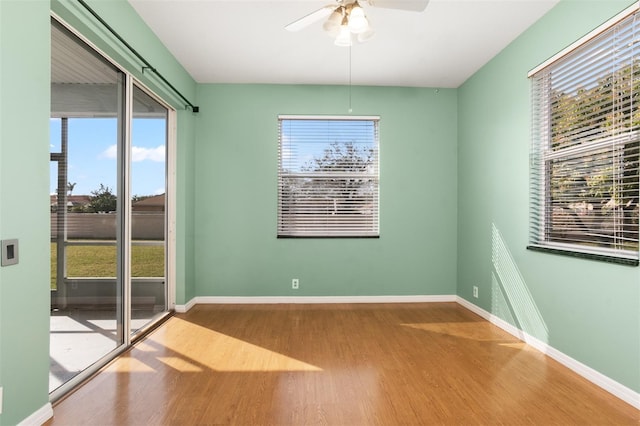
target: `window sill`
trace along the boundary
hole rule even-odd
[[[351,236],[347,235],[278,235],[277,238],[280,239],[378,239],[381,237],[378,235],[370,235],[372,236],[365,235],[361,236],[355,235]]]
[[[639,266],[640,262],[639,260],[620,257],[611,256],[589,253],[554,248],[542,246],[529,245],[526,249],[546,253],[555,254],[584,259],[600,261],[608,263],[619,264],[629,266]]]

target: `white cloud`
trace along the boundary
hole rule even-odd
[[[105,151],[104,150],[100,156],[102,158],[116,159],[117,157],[117,145],[111,145]]]
[[[165,147],[166,146],[162,145],[155,148],[147,148],[132,146],[132,162],[138,162],[148,160],[156,162],[165,162]]]
[[[155,162],[165,162],[165,145],[161,145],[155,148],[149,148],[133,146],[132,149],[132,162],[139,162],[147,160]],[[101,153],[101,158],[106,158],[113,159],[117,158],[117,145],[110,145],[106,150]]]

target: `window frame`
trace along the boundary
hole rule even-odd
[[[617,40],[617,31],[631,25],[633,37],[640,37],[640,5],[636,3],[528,73],[532,83],[532,134],[530,164],[530,214],[529,229],[530,233],[528,249],[558,254],[637,266],[640,258],[637,219],[631,233],[636,235],[631,242],[632,249],[617,248],[607,249],[601,241],[599,246],[588,246],[599,242],[599,236],[589,233],[597,228],[587,228],[573,241],[565,243],[555,241],[551,236],[551,226],[562,222],[553,218],[554,202],[559,198],[573,196],[575,189],[564,189],[560,196],[554,199],[552,182],[558,187],[559,178],[557,173],[554,182],[550,176],[558,164],[571,164],[584,174],[596,169],[596,163],[605,157],[611,161],[612,176],[627,177],[620,169],[628,159],[627,154],[630,145],[632,161],[638,162],[637,146],[640,136],[640,129],[635,129],[631,118],[629,126],[621,131],[619,125],[613,125],[614,131],[610,133],[602,131],[601,127],[596,127],[598,132],[608,136],[594,137],[584,143],[581,136],[572,136],[568,147],[558,147],[551,138],[554,130],[552,112],[553,95],[563,91],[553,85],[551,74],[564,65],[563,61],[574,53],[581,54],[595,44],[601,36]],[[617,73],[625,67],[618,67],[617,51],[588,62],[589,70],[613,62]],[[631,60],[630,100],[637,96],[636,62]],[[640,189],[640,180],[637,165],[631,170],[636,174],[631,176],[634,194]],[[633,117],[637,110],[637,103],[630,101],[629,116]],[[617,188],[611,200],[617,197],[626,190]],[[593,71],[593,75],[599,82],[603,75]],[[612,102],[619,101],[619,97],[611,97]],[[580,237],[593,238],[587,242]],[[629,225],[623,221],[622,228]],[[638,200],[636,195],[635,202],[637,208]],[[600,88],[600,83],[592,87]]]
[[[277,214],[277,238],[380,238],[379,219],[379,190],[380,176],[379,157],[380,147],[379,116],[278,115],[278,179]],[[356,153],[367,153],[367,163],[366,171],[335,170],[335,163],[331,166],[331,170],[303,170],[301,159],[294,156],[298,149],[303,149],[309,143],[317,143],[324,148],[323,155],[327,154],[330,146],[336,145],[347,150],[349,144]],[[355,136],[366,138],[358,141],[337,140],[329,142],[330,135],[337,129],[332,128],[326,132],[310,133],[298,132],[295,136],[311,137],[295,144],[289,137],[292,128],[284,129],[290,122],[305,122],[326,123],[329,129],[332,122],[364,122],[362,133],[356,132]],[[356,202],[348,204],[342,200],[347,209],[344,213],[337,212],[335,198],[333,212],[329,213],[318,200],[323,195],[328,196],[332,191],[331,185],[353,185],[353,181],[369,189],[365,189],[365,194],[359,193]],[[291,191],[287,190],[296,180],[307,186],[306,198],[298,197]],[[347,162],[345,168],[362,164]],[[369,125],[373,125],[372,129],[365,129]],[[318,159],[314,156],[309,162]]]

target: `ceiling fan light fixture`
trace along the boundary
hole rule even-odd
[[[341,25],[339,33],[334,42],[336,46],[347,47],[352,45],[352,39],[351,32],[346,24],[342,24],[344,25]]]
[[[326,21],[323,25],[323,29],[331,36],[334,37],[338,36],[343,18],[343,7],[339,7],[334,10]]]
[[[288,31],[298,31],[322,19],[329,17],[323,24],[324,31],[333,38],[336,45],[341,46],[351,46],[354,38],[362,43],[372,39],[374,31],[358,0],[334,0],[333,4],[327,5],[285,26]],[[365,0],[369,6],[382,8],[421,12],[426,9],[429,0]]]
[[[372,39],[375,34],[375,31],[371,28],[369,27],[365,32],[358,34],[357,33],[357,38],[358,42],[363,43],[371,39]]]
[[[369,23],[366,17],[363,9],[356,3],[354,7],[350,10],[348,22],[348,26],[350,31],[355,34],[365,33],[369,28]]]

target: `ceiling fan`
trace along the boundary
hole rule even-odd
[[[351,46],[354,34],[359,42],[367,41],[373,36],[374,32],[358,0],[336,0],[334,4],[327,5],[287,25],[285,29],[292,32],[298,31],[324,18],[328,17],[322,27],[330,36],[335,38],[335,44],[339,46]],[[430,0],[362,0],[371,6],[375,7],[420,12],[424,11]]]

